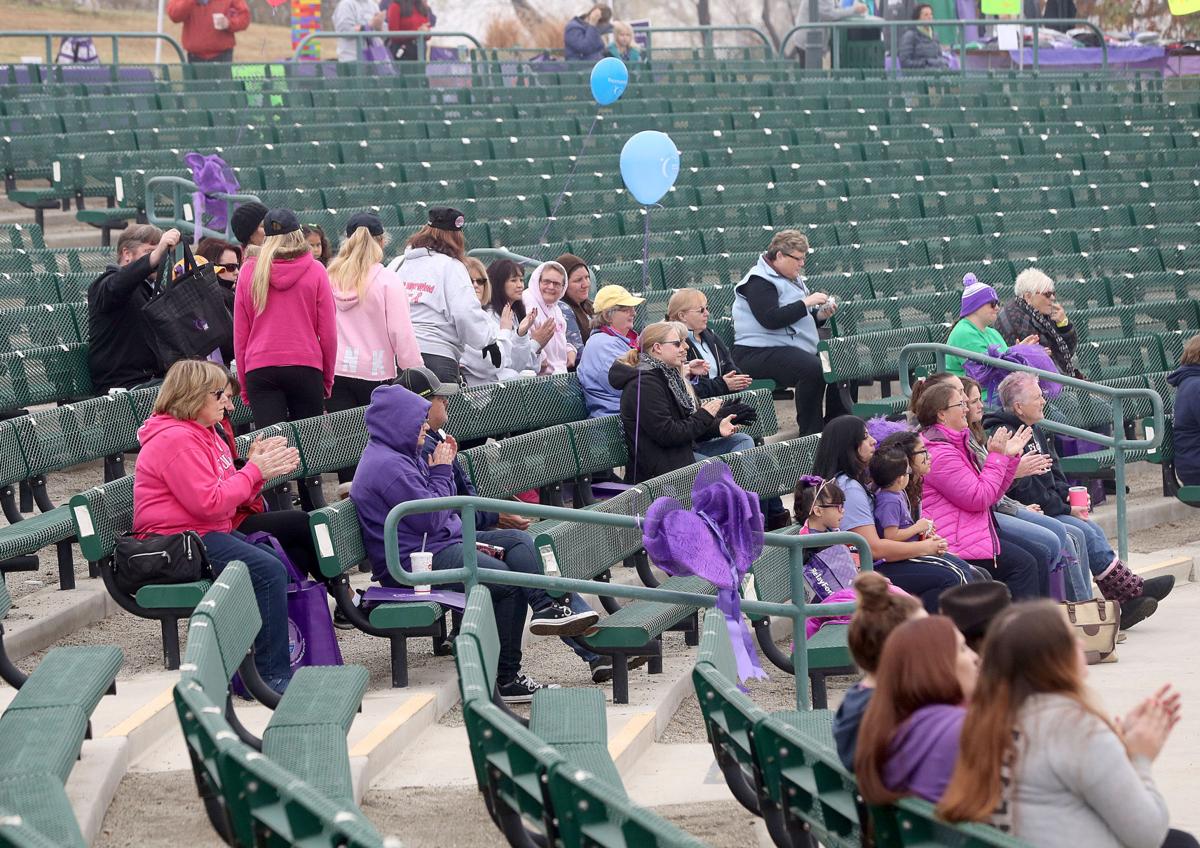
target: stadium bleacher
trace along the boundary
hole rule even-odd
[[[112,260],[111,235],[131,222],[190,216],[153,177],[191,177],[181,160],[188,151],[217,152],[233,167],[243,191],[323,226],[335,250],[347,217],[361,208],[376,211],[395,244],[425,221],[428,207],[447,202],[466,211],[468,248],[494,247],[539,261],[572,251],[590,261],[596,284],[619,283],[646,296],[638,324],[659,319],[673,291],[696,286],[708,296],[713,329],[731,343],[733,290],[775,230],[791,226],[809,234],[808,285],[837,296],[841,306],[821,347],[825,379],[845,389],[879,382],[883,397],[852,403],[859,416],[899,412],[906,400],[890,392],[899,349],[912,342],[943,342],[957,314],[961,277],[971,271],[1006,295],[1020,270],[1035,265],[1050,273],[1080,335],[1079,364],[1086,377],[1108,385],[1155,389],[1170,416],[1172,391],[1164,378],[1200,325],[1200,269],[1194,245],[1200,226],[1200,88],[1157,76],[804,74],[793,62],[682,58],[649,64],[596,123],[583,69],[498,76],[480,63],[458,86],[434,87],[424,72],[377,76],[336,65],[317,71],[280,63],[249,77],[218,66],[69,81],[60,68],[0,67],[0,158],[8,199],[30,210],[31,222],[0,226],[0,411],[0,504],[9,523],[0,529],[0,573],[37,567],[37,551],[56,546],[61,589],[74,586],[73,539],[122,609],[161,622],[164,665],[183,672],[173,694],[201,796],[214,829],[230,844],[249,845],[267,831],[286,844],[379,845],[383,842],[354,800],[345,738],[367,683],[362,669],[305,670],[259,738],[248,733],[229,706],[229,680],[245,659],[257,625],[244,572],[232,566],[218,581],[146,588],[129,598],[111,580],[112,545],[132,523],[132,483],[120,462],[153,404],[154,390],[89,398],[85,286]],[[734,797],[765,822],[776,844],[861,845],[869,821],[880,845],[1021,845],[989,828],[942,824],[923,801],[862,810],[853,780],[831,752],[823,678],[850,668],[843,625],[826,626],[806,646],[815,710],[768,714],[737,688],[723,622],[686,604],[606,599],[607,616],[588,644],[615,658],[613,703],[629,702],[627,657],[642,657],[659,674],[663,633],[678,629],[699,649],[693,677],[713,752]],[[565,844],[695,846],[698,842],[629,798],[608,750],[599,689],[540,692],[527,724],[491,702],[497,639],[485,590],[472,592],[455,657],[474,774],[494,820],[513,845],[532,837]],[[452,400],[449,431],[462,441],[497,439],[462,452],[458,462],[484,497],[504,498],[537,488],[545,502],[637,517],[665,493],[687,502],[698,464],[594,503],[590,479],[628,461],[616,419],[587,419],[576,379],[558,376],[466,389]],[[428,637],[446,654],[446,609],[435,603],[378,604],[365,614],[353,605],[350,578],[366,558],[352,501],[325,504],[320,477],[355,463],[366,441],[360,409],[271,427],[299,449],[302,465],[289,477],[315,496],[311,521],[322,576],[337,605],[358,630],[390,641],[392,686],[408,685],[407,640]],[[55,759],[54,780],[13,780],[15,765],[0,765],[0,840],[10,811],[54,844],[83,844],[62,788],[91,711],[117,672],[109,651],[71,702],[72,731],[37,751],[47,717],[10,707],[0,718],[0,745],[22,745],[0,764]],[[634,530],[547,520],[530,528],[563,577],[603,581],[623,562],[647,585],[712,594],[698,577],[671,577],[659,584]],[[669,132],[682,153],[680,178],[659,209],[639,210],[622,185],[616,154],[629,134],[646,128]],[[766,498],[787,494],[811,467],[816,437],[779,441],[727,459],[739,484]],[[105,459],[103,483],[56,507],[45,490],[46,474]],[[787,556],[771,548],[753,566],[758,599],[794,604]],[[101,247],[47,248],[42,227],[73,207],[76,220],[100,229]],[[1052,404],[1063,420],[1089,430],[1111,421],[1111,411],[1085,393],[1066,391]],[[1169,419],[1161,448],[1124,457],[1163,464],[1164,492],[1200,505],[1200,493],[1173,480]],[[1073,473],[1102,473],[1115,462],[1112,449],[1063,459]],[[744,396],[759,411],[758,441],[778,428],[768,390]],[[763,656],[794,674],[761,617],[753,622]],[[25,480],[39,512],[24,516],[16,494]],[[1147,405],[1130,402],[1126,412],[1131,427],[1149,416]],[[192,619],[181,665],[178,620]],[[53,677],[52,652],[30,681]],[[21,719],[29,742],[4,725]],[[318,725],[319,744],[296,741]]]

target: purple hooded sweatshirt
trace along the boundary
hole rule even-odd
[[[958,754],[961,729],[966,713],[966,707],[942,704],[933,704],[919,709],[900,725],[891,742],[888,759],[883,768],[883,782],[891,791],[914,795],[935,804],[939,802],[951,778]]]
[[[457,495],[452,465],[429,466],[417,440],[431,403],[401,386],[385,385],[374,390],[364,418],[369,440],[356,470],[351,497],[357,509],[367,554],[372,567],[372,579],[386,586],[398,586],[388,573],[384,545],[384,525],[388,512],[398,504],[420,499]],[[409,569],[408,554],[420,550],[424,539],[425,550],[435,553],[462,541],[461,520],[456,512],[442,511],[409,515],[398,523],[397,531],[402,567]]]

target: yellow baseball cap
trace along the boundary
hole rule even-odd
[[[599,290],[593,299],[593,308],[596,314],[615,307],[635,307],[644,303],[645,299],[631,294],[625,287],[618,285],[606,285]]]

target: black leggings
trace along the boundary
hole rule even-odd
[[[245,391],[252,408],[255,427],[259,429],[278,423],[320,416],[324,411],[324,378],[320,369],[304,366],[269,366],[248,371],[244,379]],[[306,511],[311,511],[314,506],[306,486],[299,485],[301,504]]]
[[[318,580],[322,580],[313,546],[307,513],[295,510],[285,510],[260,513],[249,516],[237,527],[237,531],[248,534],[258,532],[266,532],[275,537],[283,548],[291,561],[298,569]]]
[[[762,348],[734,345],[733,352],[735,360],[744,372],[755,379],[771,379],[781,388],[793,388],[797,424],[801,436],[820,433],[826,421],[849,412],[842,403],[838,384],[826,384],[818,356],[790,347],[776,347]],[[823,397],[825,409],[823,414],[822,405]]]
[[[1170,829],[1163,843],[1162,848],[1198,848],[1200,844],[1194,836],[1187,832],[1175,829]]]
[[[390,381],[373,381],[336,375],[330,397],[326,403],[327,412],[333,413],[369,405],[372,391],[382,385],[387,385]],[[357,463],[354,465],[337,470],[338,483],[352,482]]]
[[[423,364],[437,376],[440,381],[457,385],[460,381],[459,370],[459,364],[456,360],[436,354],[422,353]]]
[[[1034,554],[1017,544],[1006,541],[995,561],[984,559],[966,560],[972,565],[988,572],[996,579],[1008,585],[1013,601],[1048,597],[1048,575],[1044,574]]]

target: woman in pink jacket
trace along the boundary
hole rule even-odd
[[[381,265],[387,238],[381,220],[373,213],[363,212],[351,216],[346,226],[346,236],[335,259],[327,267],[336,310],[337,352],[334,382],[327,406],[329,413],[368,405],[374,388],[394,380],[399,369],[422,366],[423,362],[411,322],[407,292],[397,275]],[[339,482],[349,482],[353,477],[353,467],[339,471]]]
[[[270,209],[262,221],[266,236],[257,256],[247,258],[239,273],[234,302],[234,350],[244,400],[252,407],[255,426],[261,428],[283,421],[292,421],[322,415],[334,382],[337,347],[337,334],[333,296],[325,268],[313,258],[310,246],[294,213],[286,209]],[[301,500],[306,510],[312,509],[307,487],[300,486]]]
[[[263,624],[255,642],[255,664],[266,683],[282,693],[291,677],[286,596],[288,578],[284,565],[271,549],[246,542],[246,532],[274,529],[267,518],[279,513],[245,516],[258,509],[264,480],[292,472],[299,463],[298,453],[279,436],[253,442],[245,466],[238,471],[226,440],[216,429],[233,402],[229,376],[222,366],[203,360],[180,360],[169,370],[155,402],[154,413],[137,432],[141,447],[134,482],[133,532],[138,535],[153,534],[169,535],[189,530],[199,533],[216,574],[233,560],[243,561],[249,570]]]
[[[987,459],[980,468],[968,444],[969,434],[966,397],[958,386],[942,383],[928,388],[918,399],[915,410],[929,454],[930,468],[923,481],[922,513],[931,519],[949,545],[949,551],[1007,584],[1015,601],[1049,595],[1043,572],[1033,554],[1015,544],[1001,545],[991,509],[1005,493],[1014,478],[1023,448],[1032,435],[1031,428],[1023,427],[1014,435],[1002,427],[989,441]]]

